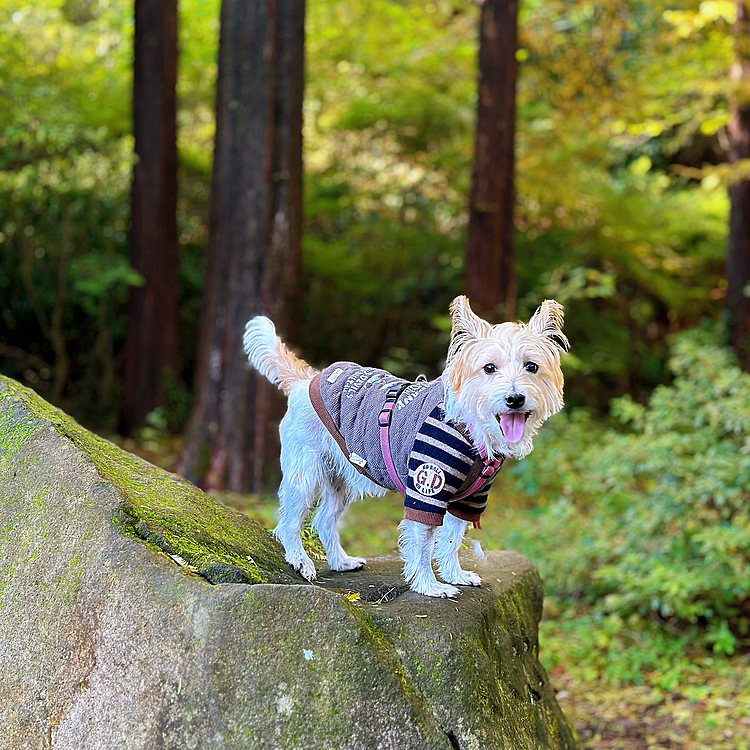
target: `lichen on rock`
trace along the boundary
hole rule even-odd
[[[0,376],[0,695],[0,750],[96,750],[113,747],[125,750],[265,750],[368,750],[505,748],[509,750],[573,750],[577,743],[537,658],[542,586],[533,564],[517,553],[488,552],[486,561],[462,552],[464,566],[476,568],[485,581],[481,588],[466,588],[458,600],[432,600],[407,591],[396,555],[370,559],[365,570],[336,574],[320,563],[318,584],[305,582],[284,563],[280,546],[264,528],[221,505],[179,477],[153,467],[96,436],[19,384]]]
[[[279,544],[256,522],[223,506],[179,476],[159,469],[86,430],[65,413],[51,406],[29,389],[7,378],[0,378],[0,398],[8,407],[0,412],[0,450],[7,445],[14,452],[43,425],[49,424],[63,437],[71,441],[95,466],[103,480],[110,483],[123,499],[114,516],[124,532],[132,534],[168,554],[179,556],[213,583],[230,582],[255,583],[293,580]]]

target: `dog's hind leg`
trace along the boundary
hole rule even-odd
[[[287,475],[283,475],[279,491],[279,521],[273,533],[282,544],[285,550],[285,558],[288,563],[305,578],[311,581],[316,579],[317,575],[314,563],[305,551],[302,544],[300,533],[307,513],[314,503],[315,497],[315,487],[300,480],[299,475],[290,479]]]
[[[464,571],[459,565],[458,553],[466,528],[467,522],[447,512],[443,525],[438,531],[434,557],[437,562],[440,577],[445,581],[452,584],[479,586],[482,581],[479,575],[471,571]]]
[[[313,526],[317,531],[326,553],[329,565],[334,571],[345,571],[358,569],[364,566],[366,561],[362,558],[349,556],[342,547],[336,525],[338,519],[347,505],[347,497],[344,481],[333,478],[326,478],[323,483],[323,490],[321,500],[313,520]]]
[[[404,562],[404,576],[413,591],[424,595],[442,598],[458,596],[460,589],[446,583],[442,583],[437,580],[431,566],[431,562],[435,546],[435,535],[437,527],[426,525],[416,521],[404,519],[399,525],[399,551],[401,558]]]

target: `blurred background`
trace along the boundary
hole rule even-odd
[[[538,563],[548,590],[542,654],[587,748],[750,748],[750,339],[750,31],[745,1],[645,0],[484,0],[278,0],[264,3],[223,0],[0,0],[0,373],[21,381],[95,431],[189,478],[272,527],[278,474],[275,431],[283,406],[266,386],[250,377],[239,343],[246,319],[269,313],[287,340],[316,366],[342,358],[379,366],[409,378],[440,373],[449,339],[448,305],[455,294],[468,293],[476,310],[492,320],[527,320],[541,300],[554,297],[566,307],[566,409],[541,431],[532,456],[502,472],[479,537],[485,546],[518,548]],[[353,507],[341,535],[354,555],[393,550],[401,503],[394,497]]]

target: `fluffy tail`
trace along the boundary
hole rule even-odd
[[[246,325],[243,341],[244,349],[251,364],[272,383],[278,386],[287,395],[292,387],[299,381],[312,379],[317,371],[293,354],[277,336],[274,324],[268,317],[259,316],[250,320]]]

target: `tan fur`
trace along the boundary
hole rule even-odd
[[[560,351],[568,349],[568,342],[562,331],[564,316],[563,307],[554,300],[545,300],[527,324],[510,322],[492,325],[472,312],[467,297],[456,297],[451,306],[452,330],[445,371],[452,396],[448,411],[452,418],[469,415],[473,417],[472,426],[478,439],[481,434],[490,453],[499,452],[521,457],[531,450],[533,437],[543,422],[563,407],[563,376],[560,366]],[[513,391],[524,393],[532,407],[523,440],[510,446],[504,445],[497,428],[496,414],[502,410],[502,396]],[[539,366],[538,373],[529,373],[523,367],[530,360]],[[490,377],[483,371],[486,364],[494,364],[498,371]]]
[[[306,362],[298,357],[292,352],[282,342],[277,350],[276,361],[278,369],[278,385],[284,394],[288,395],[294,385],[301,380],[310,380],[319,372]]]

